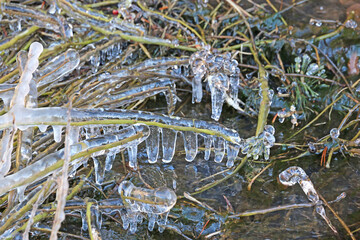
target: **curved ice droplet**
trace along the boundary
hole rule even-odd
[[[327,217],[324,208],[317,192],[315,189],[313,184],[310,179],[302,168],[295,166],[293,166],[288,168],[279,174],[279,179],[282,184],[288,186],[292,186],[296,184],[297,183],[299,184],[306,195],[309,201],[313,202],[315,205],[316,212],[323,218],[331,229],[336,233],[338,232]]]

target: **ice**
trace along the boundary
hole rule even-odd
[[[219,163],[223,160],[225,153],[225,143],[224,139],[220,137],[214,136],[213,139],[214,148],[215,156],[214,161],[218,163]]]
[[[210,89],[211,93],[212,111],[212,115],[211,117],[216,121],[218,121],[221,115],[222,109],[223,104],[225,100],[225,93],[226,89],[223,85],[228,78],[223,74],[221,73],[213,75],[209,75],[207,79]]]
[[[347,28],[356,29],[358,25],[357,26],[357,22],[352,19],[350,19],[345,22],[345,27]]]
[[[310,201],[315,204],[315,209],[318,214],[325,220],[331,229],[335,232],[337,232],[336,230],[327,217],[324,208],[317,192],[315,189],[313,184],[310,179],[302,168],[295,166],[293,166],[288,168],[279,174],[279,179],[281,184],[288,186],[292,186],[298,183],[306,195],[309,200]]]
[[[197,133],[188,131],[184,131],[186,132],[183,132],[184,146],[186,154],[185,160],[189,162],[193,161],[195,158],[197,154],[198,148],[198,138]]]
[[[1,195],[12,189],[40,180],[52,173],[55,169],[44,172],[50,167],[53,167],[57,162],[64,158],[64,149],[59,150],[59,151],[49,154],[30,165],[22,169],[17,172],[2,178],[2,183],[0,186],[0,195]],[[149,131],[147,126],[138,124],[136,124],[109,135],[102,135],[101,137],[91,138],[76,144],[70,146],[70,155],[72,156],[82,151],[86,151],[99,146],[125,140],[134,135],[142,132],[142,136],[134,140],[116,147],[116,150],[119,151],[122,149],[137,145],[146,139],[149,135]],[[38,177],[35,179],[31,179],[35,175]],[[93,157],[95,157],[100,154],[93,154]],[[82,159],[75,161],[75,165],[79,161]],[[99,174],[104,170],[99,170],[98,172]],[[41,172],[43,174],[38,174]],[[70,163],[73,164],[74,162]]]
[[[80,61],[80,57],[78,52],[76,50],[70,49],[64,53],[56,57],[50,61],[42,67],[36,73],[35,77],[38,83],[38,87],[41,87],[49,84],[55,81],[64,76],[75,69],[78,65]]]
[[[93,156],[92,158],[94,163],[94,167],[95,179],[96,184],[101,185],[103,183],[104,179],[104,169],[101,163],[98,158]]]
[[[71,25],[67,24],[63,17],[51,14],[47,14],[35,8],[28,6],[24,6],[20,4],[8,3],[4,3],[0,6],[3,13],[6,13],[10,15],[15,16],[20,19],[23,19],[30,24],[34,25],[54,31],[63,35],[64,37],[69,38],[72,36],[72,32]],[[21,30],[21,20],[17,20],[19,21],[15,21],[13,27],[15,27],[14,31],[15,30]],[[10,29],[12,26],[10,23]]]
[[[227,154],[227,160],[228,158],[226,165],[229,169],[230,168],[234,165],[234,161],[238,155],[240,149],[240,145],[235,144],[228,142],[226,142]]]
[[[32,79],[33,75],[39,64],[39,60],[38,59],[40,55],[43,50],[43,46],[39,43],[35,42],[30,45],[30,46],[27,63],[19,80],[19,84],[16,86],[13,98],[12,99],[10,106],[13,110],[14,112],[20,108],[25,107],[25,98],[28,94],[30,90],[30,83]]]
[[[162,146],[163,156],[162,160],[164,163],[168,163],[171,162],[175,152],[176,141],[177,135],[177,131],[176,131],[172,129],[168,129],[164,128],[161,132],[162,132]]]
[[[23,202],[25,198],[25,193],[24,195],[27,185],[23,185],[25,186],[21,186],[16,189],[19,202],[21,203]]]
[[[277,112],[278,118],[280,123],[283,123],[285,119],[285,118],[287,115],[287,113],[285,109],[281,109],[283,110]]]
[[[33,129],[31,128],[28,129],[22,132],[21,137],[20,156],[20,160],[22,164],[27,165],[30,161],[32,158],[32,145],[33,133]]]
[[[299,57],[296,57],[294,61],[295,61],[295,71],[298,73],[300,73],[301,69],[301,57],[297,56]]]
[[[263,132],[257,137],[251,137],[245,140],[244,147],[243,145],[242,152],[243,154],[247,154],[248,157],[253,157],[256,161],[263,153],[265,161],[266,160],[268,160],[270,156],[270,148],[274,145],[275,141],[275,138],[273,134],[275,133],[275,129],[273,126],[267,125],[266,125]]]
[[[337,140],[340,135],[340,131],[336,128],[332,128],[334,129],[331,129],[330,134],[330,136],[334,141]]]
[[[129,166],[135,170],[137,170],[137,145],[133,144],[135,145],[131,145],[127,148],[129,160]]]
[[[167,217],[168,213],[175,204],[177,199],[176,195],[173,190],[165,187],[155,188],[157,189],[151,189],[136,187],[131,182],[127,181],[123,181],[120,185],[118,189],[120,195],[122,196],[123,202],[126,208],[120,212],[121,217],[123,222],[123,228],[127,230],[130,225],[130,232],[133,233],[137,230],[137,223],[141,222],[142,220],[141,214],[147,214],[148,218],[148,227],[149,231],[153,230],[156,223],[160,226],[165,226],[167,221]]]
[[[0,161],[0,179],[6,175],[9,171],[11,167],[11,155],[13,148],[13,139],[14,137],[13,130],[9,129],[5,129],[2,134],[2,137],[0,143],[0,153],[2,157]]]
[[[192,83],[192,103],[197,102],[197,103],[201,102],[203,94],[202,84],[202,80],[206,73],[206,67],[204,64],[200,64],[200,65],[193,69],[194,73],[194,77]]]
[[[266,148],[270,148],[274,145],[275,141],[275,137],[272,134],[268,132],[264,132],[263,140],[265,148],[266,146]]]
[[[306,75],[311,76],[315,74],[315,73],[319,71],[319,66],[315,63],[311,63],[308,67],[306,73]]]
[[[146,142],[146,147],[148,159],[149,163],[153,163],[157,162],[157,160],[159,153],[159,148],[160,134],[160,130],[159,128],[154,126],[150,126],[149,129],[150,129],[150,133],[149,137],[145,140]]]
[[[211,135],[207,135],[204,137],[205,149],[205,153],[204,158],[205,160],[209,160],[211,152],[211,148],[213,144],[213,137]]]
[[[264,131],[270,133],[272,135],[276,134],[275,133],[275,128],[274,127],[270,125],[266,125],[264,128]]]
[[[239,76],[240,70],[238,67],[238,62],[231,58],[231,53],[219,54],[212,54],[207,47],[207,49],[194,53],[190,58],[190,65],[194,74],[192,82],[193,93],[192,98],[193,103],[196,102],[200,102],[202,98],[202,79],[206,79],[211,93],[212,109],[212,118],[217,121],[219,120],[221,113],[224,101],[226,101],[233,106],[231,103],[237,103],[239,84]]]
[[[116,151],[112,150],[110,150],[110,152],[106,155],[105,164],[104,170],[106,171],[110,171],[112,168],[113,163],[116,157]]]
[[[63,126],[61,125],[54,125],[52,126],[53,130],[54,138],[55,142],[61,142],[62,136],[62,130]]]

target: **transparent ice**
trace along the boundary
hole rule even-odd
[[[325,220],[331,229],[335,232],[337,232],[335,228],[327,217],[324,208],[317,192],[315,189],[313,184],[310,179],[306,173],[301,167],[293,166],[288,168],[279,174],[279,179],[281,184],[288,186],[292,186],[298,183],[306,195],[309,200],[310,201],[315,204],[315,209],[318,214]]]
[[[150,189],[137,187],[132,183],[128,181],[123,181],[120,185],[118,189],[120,195],[122,196],[123,202],[127,209],[123,209],[120,213],[123,223],[123,228],[127,230],[130,226],[129,232],[135,233],[137,229],[137,224],[142,221],[142,214],[147,214],[148,218],[148,228],[151,232],[154,228],[156,222],[160,228],[166,225],[168,213],[175,204],[177,200],[177,197],[173,190],[165,187],[162,187],[154,189]]]

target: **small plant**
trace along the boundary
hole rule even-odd
[[[293,73],[299,74],[299,76],[293,77],[289,77],[291,84],[287,86],[287,91],[291,92],[291,96],[294,102],[296,107],[300,110],[304,111],[311,106],[310,105],[311,102],[320,96],[318,92],[323,85],[319,84],[319,80],[313,78],[310,76],[315,76],[323,78],[326,78],[325,70],[323,65],[319,65],[316,63],[312,63],[312,60],[310,56],[304,53],[300,58],[300,56],[296,57],[294,61],[295,63],[288,70],[288,72]]]

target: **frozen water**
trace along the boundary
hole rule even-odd
[[[70,49],[64,53],[56,57],[38,70],[35,75],[35,79],[36,79],[38,83],[38,87],[41,87],[49,84],[56,81],[58,79],[62,77],[75,69],[78,65],[80,61],[80,57],[78,52],[76,50]]]
[[[315,208],[317,213],[325,220],[331,229],[335,232],[337,232],[336,230],[327,217],[321,201],[317,192],[315,189],[313,184],[310,179],[302,168],[295,166],[293,166],[288,168],[279,174],[279,179],[281,184],[288,186],[292,186],[298,183],[306,195],[309,200],[310,201],[317,205],[316,206]]]
[[[239,78],[240,69],[238,67],[238,62],[231,58],[231,53],[219,54],[212,54],[207,47],[207,49],[194,53],[190,58],[190,65],[194,74],[192,82],[193,93],[192,98],[193,103],[196,102],[200,102],[202,98],[202,81],[205,77],[211,93],[212,109],[212,118],[217,121],[219,120],[221,113],[224,101],[229,101],[236,103],[238,98]],[[229,95],[229,99],[225,97]]]
[[[332,130],[331,128],[330,135],[333,140],[337,140],[340,135],[340,132],[337,128],[333,128]]]
[[[176,131],[172,129],[167,129],[165,128],[161,130],[162,134],[162,146],[163,156],[162,160],[164,163],[168,163],[171,162],[175,152],[176,141],[177,135],[177,131]]]
[[[319,71],[319,66],[315,63],[311,63],[308,67],[306,73],[306,75],[312,76],[313,75]]]
[[[150,133],[149,137],[145,140],[146,142],[146,147],[148,159],[149,163],[155,163],[157,160],[159,153],[159,148],[160,134],[160,130],[159,128],[154,126],[150,126],[149,129],[150,129]]]
[[[197,154],[198,148],[198,138],[197,133],[189,131],[185,131],[184,133],[183,131],[184,146],[186,154],[185,160],[189,162],[193,161],[195,158]]]
[[[240,145],[229,143],[231,142],[226,142],[227,152],[227,160],[228,158],[226,165],[229,168],[233,166],[234,165],[234,161],[236,158],[238,154],[240,149]]]
[[[205,153],[204,158],[205,160],[209,160],[211,152],[211,148],[213,144],[213,137],[211,135],[207,135],[204,137],[205,149]]]
[[[168,213],[175,204],[177,199],[176,195],[173,190],[165,187],[155,188],[157,189],[151,189],[136,187],[131,182],[127,181],[123,181],[120,185],[118,189],[120,195],[122,196],[124,204],[126,207],[126,211],[125,209],[120,212],[123,221],[123,225],[124,229],[128,229],[130,224],[130,232],[132,233],[136,232],[137,227],[137,223],[142,222],[142,217],[138,218],[143,213],[148,215],[148,228],[151,232],[154,228],[156,222],[160,226],[166,225]]]
[[[52,125],[54,137],[55,142],[60,142],[62,137],[62,130],[63,126],[61,125],[54,125],[53,127]]]
[[[225,143],[224,139],[220,137],[214,136],[213,138],[214,148],[215,156],[214,161],[218,163],[219,163],[223,160],[225,153]]]
[[[137,145],[135,144],[133,145],[131,145],[127,148],[128,152],[129,162],[129,166],[135,170],[137,170]]]

